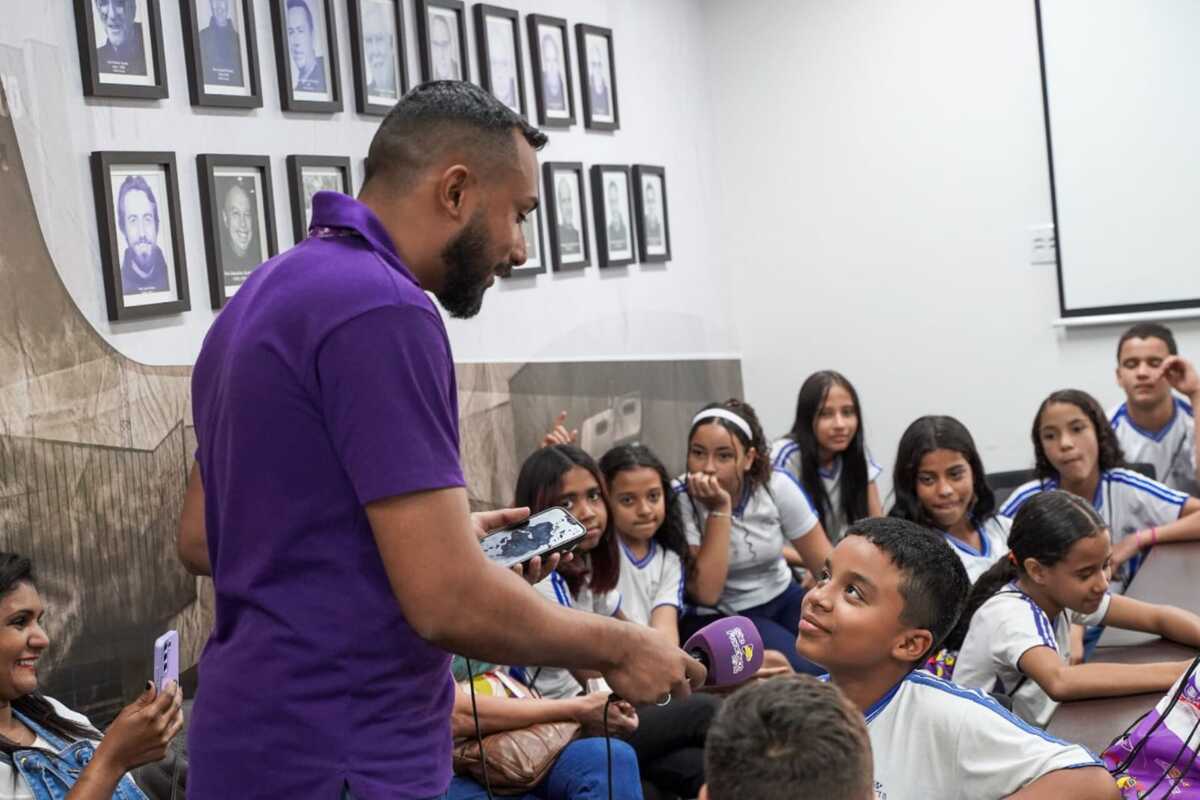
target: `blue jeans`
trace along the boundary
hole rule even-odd
[[[761,605],[739,611],[738,615],[747,617],[754,623],[760,634],[766,648],[782,652],[797,672],[818,676],[825,674],[826,670],[800,656],[796,651],[796,643],[801,612],[801,604],[806,591],[793,580],[786,589],[773,599]],[[717,615],[696,615],[688,614],[680,620],[680,636],[685,640],[702,627],[721,618]]]
[[[597,737],[573,741],[562,751],[547,777],[527,795],[520,796],[516,800],[608,800],[607,765],[605,738]],[[628,743],[617,739],[611,739],[612,759],[613,796],[615,800],[643,800],[640,777],[636,755]],[[466,777],[454,776],[446,800],[487,800],[486,790],[477,782]]]

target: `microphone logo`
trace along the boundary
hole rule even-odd
[[[732,674],[737,675],[745,670],[747,662],[753,661],[754,653],[753,645],[749,644],[741,627],[735,627],[725,631],[729,641],[732,646],[731,659]]]

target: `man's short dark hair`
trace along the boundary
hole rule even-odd
[[[862,715],[833,684],[802,675],[780,676],[740,690],[728,698],[710,726],[705,744],[705,775],[710,800],[790,800],[810,797],[825,800],[862,800],[873,795],[873,767],[868,733]]]
[[[400,188],[408,188],[424,170],[448,153],[463,153],[469,157],[481,159],[487,168],[516,164],[517,154],[512,132],[516,129],[535,150],[540,150],[548,140],[547,136],[479,86],[463,81],[433,81],[417,86],[400,99],[381,123],[370,146],[366,166],[366,184],[378,177]]]
[[[1121,357],[1121,350],[1125,342],[1131,339],[1141,339],[1158,338],[1166,344],[1170,355],[1178,355],[1178,350],[1175,338],[1172,331],[1164,325],[1157,323],[1139,323],[1132,326],[1121,335],[1117,348],[1117,359],[1119,364]]]
[[[970,581],[961,561],[941,534],[910,521],[892,517],[862,520],[850,526],[844,535],[864,537],[886,554],[902,574],[899,589],[905,604],[900,620],[906,626],[929,630],[934,638],[929,651],[922,655],[922,659],[937,650],[953,629],[965,605],[970,589]]]
[[[286,8],[285,12],[293,8],[299,8],[305,12],[310,35],[315,35],[315,23],[314,18],[306,0],[287,0]]]
[[[125,218],[125,204],[127,194],[131,191],[141,191],[146,195],[153,211],[156,229],[160,225],[158,204],[153,191],[143,176],[137,175],[132,175],[125,178],[119,189],[117,207],[117,221],[118,229],[124,232]]]

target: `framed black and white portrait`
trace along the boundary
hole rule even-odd
[[[485,4],[476,4],[474,8],[476,41],[478,50],[482,86],[513,111],[522,115],[526,115],[526,101],[518,11]]]
[[[629,167],[620,165],[594,165],[590,168],[599,263],[601,267],[621,266],[635,262],[634,225],[634,216]]]
[[[348,0],[352,52],[355,80],[356,107],[359,113],[382,116],[387,114],[408,88],[408,76],[403,17],[400,0]]]
[[[130,320],[190,310],[183,232],[180,216],[178,178],[174,154],[167,152],[124,152],[98,151],[90,154],[108,317],[112,321]]]
[[[470,76],[464,4],[461,0],[417,0],[416,10],[423,80],[427,81],[440,80],[470,80]]]
[[[619,127],[613,34],[611,29],[578,23],[575,27],[579,58],[585,127],[597,130],[615,130]]]
[[[508,277],[531,276],[546,273],[546,261],[543,242],[541,207],[535,209],[525,217],[521,224],[521,228],[526,250],[526,261],[522,266],[514,267]]]
[[[256,39],[254,4],[251,0],[180,0],[181,14],[188,71],[190,100],[193,105],[211,107],[257,108],[262,106],[262,97]]]
[[[636,215],[638,219],[638,246],[641,262],[665,262],[671,259],[670,248],[669,219],[665,181],[665,171],[663,167],[646,165],[634,165],[632,172]]]
[[[274,208],[269,157],[263,156],[219,155],[204,154],[197,156],[197,163],[212,308],[219,309],[233,296],[255,268],[278,252],[274,219]]]
[[[542,15],[532,14],[527,16],[527,21],[539,124],[548,127],[568,127],[575,122],[574,103],[569,56],[567,24],[564,19]]]
[[[550,253],[554,270],[563,271],[584,268],[590,264],[583,165],[578,162],[548,162],[543,165],[545,188],[543,195],[548,212],[548,223],[550,234]]]
[[[86,96],[155,99],[168,97],[167,78],[163,50],[163,40],[159,0],[75,0],[75,16],[83,84],[83,92]],[[15,5],[9,13],[22,13]]]
[[[270,0],[272,11],[282,110],[291,111],[329,113],[343,110],[340,89],[334,0]]]
[[[331,191],[349,194],[351,190],[351,167],[349,157],[289,155],[286,159],[293,224],[294,241],[298,243],[307,237],[312,214],[312,198],[318,191]]]

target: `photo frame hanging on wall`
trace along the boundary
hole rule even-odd
[[[526,247],[526,261],[522,266],[514,267],[508,277],[521,277],[542,274],[546,272],[546,254],[544,248],[544,243],[541,208],[537,207],[521,223],[522,232]]]
[[[297,244],[307,238],[312,212],[312,197],[319,191],[333,191],[349,194],[352,186],[350,161],[349,157],[327,156],[289,155],[286,160],[293,225],[294,240]]]
[[[573,87],[569,54],[569,41],[566,19],[530,13],[527,17],[527,23],[539,125],[546,127],[569,127],[575,123]]]
[[[547,209],[551,262],[556,272],[582,269],[590,265],[590,255],[588,243],[587,215],[583,165],[579,162],[548,162],[543,165],[545,187],[543,195]]]
[[[471,80],[464,3],[460,0],[416,0],[417,25],[423,81],[444,80]]]
[[[159,99],[168,97],[167,71],[163,54],[163,38],[159,0],[75,0],[75,18],[84,96],[144,99]],[[14,8],[11,13],[21,13]]]
[[[253,0],[179,0],[189,84],[189,94],[192,105],[206,107],[256,108],[263,105]]]
[[[409,87],[406,41],[401,0],[348,0],[352,58],[354,67],[356,108],[359,113],[380,116],[386,115]]]
[[[644,165],[634,165],[632,171],[636,215],[638,220],[638,246],[641,263],[665,262],[671,260],[669,220],[664,168],[660,166]]]
[[[476,4],[473,10],[475,21],[475,36],[478,53],[481,85],[515,113],[525,116],[527,111],[519,19],[518,11],[492,5]]]
[[[220,309],[260,264],[278,253],[270,163],[268,156],[202,154],[197,157],[197,165],[211,301],[213,309]]]
[[[585,24],[575,24],[585,127],[592,130],[613,131],[619,129],[619,117],[613,33],[611,29]]]
[[[330,113],[343,111],[342,105],[334,0],[270,0],[271,6],[281,104],[283,111]]]
[[[174,154],[169,152],[95,151],[90,156],[108,319],[114,321],[140,319],[190,310],[183,228],[181,221],[177,168]]]
[[[590,168],[598,257],[600,267],[610,267],[627,265],[635,262],[634,216],[629,167],[620,165],[594,165]]]

